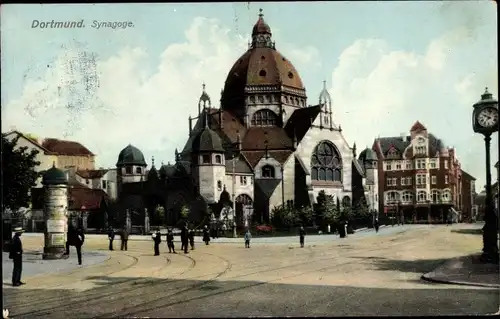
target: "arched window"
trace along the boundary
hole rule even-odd
[[[277,118],[276,114],[272,111],[268,109],[263,109],[256,112],[255,113],[252,118],[251,122],[252,126],[273,126],[277,125]]]
[[[440,200],[440,196],[438,195],[440,195],[438,190],[432,190],[432,202],[434,203],[438,203]]]
[[[427,199],[427,193],[424,191],[419,191],[417,194],[417,201],[420,202],[425,202]]]
[[[311,180],[330,181],[335,181],[342,182],[342,159],[339,153],[335,147],[331,142],[325,141],[321,141],[316,147],[312,156],[311,161]]]
[[[251,197],[245,194],[241,194],[236,197],[236,202],[239,203],[244,204],[242,205],[248,206],[253,205],[253,201],[252,201]]]
[[[221,164],[222,163],[222,159],[221,155],[216,155],[215,157],[215,161],[217,164]]]
[[[405,191],[402,196],[401,200],[403,201],[401,202],[407,203],[411,203],[413,200],[413,193],[409,192],[410,191]]]
[[[262,177],[265,178],[275,178],[275,170],[273,166],[269,165],[266,165],[262,167]]]
[[[446,202],[451,200],[451,194],[449,190],[446,190],[442,192],[442,200]]]
[[[394,191],[390,191],[386,193],[386,203],[393,203],[399,201],[400,197],[400,194],[398,192]]]
[[[350,207],[351,205],[351,200],[349,196],[344,196],[342,200],[342,206],[345,207]]]

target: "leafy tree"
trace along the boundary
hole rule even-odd
[[[311,206],[304,206],[306,207],[301,207],[298,211],[298,216],[303,225],[311,225],[314,219],[315,215],[314,211]]]
[[[188,218],[189,212],[189,208],[185,205],[181,207],[181,209],[180,214],[181,218],[186,219]]]
[[[338,217],[338,212],[341,210],[336,209],[333,195],[327,195],[324,191],[320,191],[317,198],[317,203],[315,207],[315,219],[318,224],[323,228],[325,228],[326,224],[331,223],[335,223]]]
[[[3,178],[2,197],[3,195],[2,208],[4,212],[7,209],[16,212],[22,207],[30,207],[30,189],[36,185],[36,181],[39,175],[34,169],[41,163],[35,159],[39,151],[34,149],[28,152],[28,147],[16,147],[19,137],[15,138],[10,141],[2,135],[2,168]]]
[[[274,227],[281,228],[279,227],[288,228],[292,227],[300,221],[299,217],[297,213],[294,209],[290,207],[277,206],[273,208],[272,212],[273,216],[271,221]]]

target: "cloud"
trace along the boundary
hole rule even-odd
[[[469,37],[466,28],[458,28],[446,33],[430,42],[422,54],[394,49],[382,39],[358,39],[343,51],[333,72],[330,91],[333,100],[334,120],[342,126],[347,140],[351,143],[356,142],[359,147],[371,146],[376,136],[399,136],[402,132],[409,134],[409,129],[416,120],[423,122],[430,132],[443,139],[448,146],[460,146],[457,150],[463,168],[481,180],[484,175],[484,145],[481,138],[472,132],[471,123],[472,104],[478,100],[483,92],[485,85],[490,85],[490,91],[497,97],[497,65],[491,57],[496,56],[496,52],[492,51],[488,59],[472,59],[468,56],[471,46],[475,45],[475,40]],[[498,137],[494,136],[492,150],[498,149]],[[493,151],[493,164],[497,160]],[[477,184],[484,185],[484,179]]]
[[[40,79],[27,81],[21,97],[10,101],[2,111],[2,124],[6,127],[16,126],[19,130],[34,133],[41,137],[60,137],[79,141],[98,155],[97,163],[105,167],[113,167],[120,150],[130,143],[138,147],[144,152],[148,163],[153,155],[158,162],[172,160],[175,148],[182,148],[188,136],[188,115],[196,116],[198,102],[204,81],[214,107],[219,107],[220,93],[229,70],[238,57],[246,51],[249,36],[236,35],[216,20],[199,17],[194,19],[190,26],[185,32],[185,40],[167,45],[156,65],[150,66],[156,57],[150,56],[146,48],[136,47],[125,47],[105,61],[91,54],[84,45],[76,42],[64,49],[53,63],[48,66]],[[301,59],[300,63],[306,64],[315,59],[318,51],[312,47],[301,49],[285,44],[290,50],[290,55]]]

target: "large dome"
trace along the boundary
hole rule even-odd
[[[122,150],[119,154],[118,159],[116,166],[119,167],[127,165],[146,166],[148,166],[147,165],[145,161],[143,153],[137,148],[136,147],[129,144],[129,145]]]
[[[244,101],[245,93],[249,91],[244,89],[253,86],[278,86],[277,90],[281,90],[283,85],[289,87],[295,94],[305,97],[305,89],[299,74],[291,62],[275,49],[274,42],[271,41],[271,30],[260,14],[257,22],[253,28],[252,37],[252,44],[247,52],[242,55],[234,64],[227,76],[221,101],[223,109],[231,109],[240,107]]]

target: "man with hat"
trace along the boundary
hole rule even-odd
[[[9,258],[13,260],[13,264],[12,285],[15,286],[19,286],[25,284],[24,282],[21,282],[22,266],[22,257],[23,251],[22,247],[21,234],[25,231],[20,227],[16,227],[14,230],[15,235],[13,236],[10,248]]]

